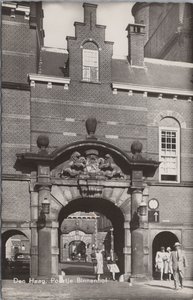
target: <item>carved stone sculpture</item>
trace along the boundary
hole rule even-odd
[[[73,153],[72,154],[67,167],[60,172],[60,177],[71,178],[86,178],[97,177],[99,176],[107,179],[118,178],[125,178],[125,176],[121,170],[115,163],[111,155],[107,153],[104,157],[98,157],[98,151],[96,150],[91,149],[86,151],[84,156],[83,156],[78,152],[77,151]]]

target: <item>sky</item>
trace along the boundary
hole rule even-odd
[[[66,36],[74,36],[74,25],[73,25],[75,21],[83,22],[83,10],[82,3],[71,3],[66,1],[64,2],[43,2],[44,15],[44,19],[43,23],[45,34],[45,38],[44,42],[45,46],[51,47],[62,48],[67,49],[66,40]],[[134,3],[118,2],[120,3],[100,3],[99,1],[97,11],[97,24],[107,26],[106,31],[106,41],[114,41],[114,56],[126,56],[128,52],[128,44],[126,28],[129,23],[133,23],[133,17],[131,13],[131,9]]]

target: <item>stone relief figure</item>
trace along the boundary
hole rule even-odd
[[[86,164],[86,169],[85,171],[91,174],[93,174],[100,173],[99,164],[99,158],[95,155],[89,155],[91,156],[87,157]]]
[[[100,161],[100,169],[107,178],[111,178],[116,177],[123,178],[125,177],[120,168],[115,164],[113,159],[111,155],[107,154],[106,154],[104,159]]]
[[[59,174],[61,178],[62,176],[66,177],[70,176],[71,177],[75,177],[83,172],[86,165],[86,161],[85,157],[82,157],[80,153],[76,151],[72,154],[67,168],[63,170],[61,170],[63,171]]]
[[[67,168],[63,169],[60,173],[60,177],[73,178],[80,177],[81,175],[86,177],[101,176],[107,179],[116,178],[121,178],[123,179],[127,177],[122,173],[122,172],[120,168],[115,163],[111,155],[110,154],[106,154],[104,158],[92,153],[92,154],[87,155],[83,156],[78,152],[77,151],[72,154]]]

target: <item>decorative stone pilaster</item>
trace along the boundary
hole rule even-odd
[[[129,277],[131,274],[131,239],[130,224],[129,220],[126,220],[124,223],[124,227],[125,243],[123,251],[124,253],[124,260],[125,272],[125,276]]]
[[[30,274],[33,278],[38,276],[38,237],[37,224],[39,207],[38,202],[38,192],[33,191],[33,189],[31,186],[31,199],[30,203],[31,209],[31,225],[30,223],[31,231],[31,251],[30,249],[31,255],[31,270]]]
[[[52,257],[51,244],[51,240],[52,222],[50,221],[49,214],[45,215],[43,219],[42,218],[42,203],[45,199],[49,199],[50,197],[50,187],[45,185],[43,185],[39,187],[38,199],[39,197],[39,210],[38,231],[38,276],[43,277],[51,277],[51,265]]]
[[[59,225],[58,222],[52,221],[51,238],[51,274],[54,275],[58,275],[58,260],[59,256],[58,239],[58,229]]]
[[[143,200],[143,191],[144,187],[143,178],[143,171],[142,167],[138,166],[133,168],[132,172],[131,197],[131,253],[132,257],[131,264],[131,280],[137,280],[146,278],[146,268],[144,264],[145,260],[144,259],[144,249],[146,245],[146,241],[148,236],[147,232],[145,229],[143,220],[144,216],[140,216],[139,211],[139,207]],[[144,160],[141,154],[142,148],[142,144],[137,141],[132,144],[131,149],[133,155],[133,159],[137,162]]]
[[[131,233],[131,253],[132,257],[131,270],[131,276],[132,280],[145,280],[147,276],[148,271],[148,229],[147,216],[140,216],[138,212],[138,209],[139,205],[143,200],[143,194],[142,189],[137,188],[132,191],[132,206]]]

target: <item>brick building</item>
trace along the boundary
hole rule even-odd
[[[114,249],[118,255],[121,271],[127,277],[152,277],[154,273],[154,261],[155,253],[161,245],[172,247],[175,241],[180,241],[185,249],[189,265],[186,272],[186,278],[193,278],[193,202],[193,148],[192,135],[193,131],[192,106],[193,87],[192,82],[192,43],[187,28],[193,22],[188,13],[193,4],[135,4],[133,10],[136,24],[128,24],[128,57],[121,59],[113,58],[113,42],[105,41],[105,26],[97,24],[97,5],[84,3],[84,22],[75,22],[75,36],[67,38],[67,50],[47,48],[43,45],[44,33],[42,25],[43,16],[41,2],[4,2],[2,9],[2,71],[2,158],[3,162],[2,177],[3,194],[2,209],[2,242],[4,246],[9,237],[22,233],[29,239],[31,252],[31,277],[58,275],[61,250],[61,225],[68,216],[77,212],[94,212],[104,215],[112,224],[114,231]],[[160,28],[176,31],[176,26],[171,28],[168,19],[169,13],[171,23],[176,25],[180,19],[181,29],[180,38],[170,40],[166,34],[158,48],[152,40],[160,38]],[[155,24],[155,6],[163,7],[163,17],[160,22]],[[4,256],[6,247],[2,247]]]

